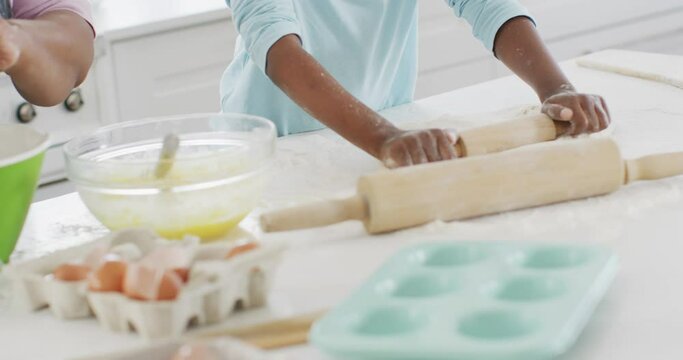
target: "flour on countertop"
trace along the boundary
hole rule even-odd
[[[473,219],[446,223],[438,221],[424,226],[397,232],[387,236],[408,237],[418,240],[423,236],[442,235],[465,239],[501,239],[502,234],[507,239],[553,241],[571,240],[579,235],[587,241],[602,243],[618,241],[626,224],[647,213],[650,209],[681,201],[683,192],[683,176],[657,181],[631,184],[614,193],[598,197],[515,211]],[[355,181],[359,175],[378,169],[381,165],[368,156],[360,157],[350,144],[332,134],[310,136],[295,144],[283,144],[283,151],[280,155],[288,159],[280,163],[275,181],[292,178],[268,195],[270,199],[283,199],[289,205],[355,193]],[[675,110],[658,107],[641,109],[625,108],[612,109],[613,125],[605,131],[591,136],[610,136],[618,143],[625,158],[633,158],[650,154],[683,150],[683,145],[675,134],[683,134],[683,118]],[[402,128],[449,127],[459,129],[481,126],[506,119],[538,112],[539,106],[519,106],[492,113],[460,115],[439,115],[411,104],[408,109],[401,109],[399,124]],[[328,243],[327,239],[342,239],[350,234],[363,234],[359,222],[349,222],[314,230],[296,231],[298,238],[305,243],[320,241]],[[271,238],[291,238],[291,234],[267,234]],[[427,113],[422,121],[409,121]],[[320,233],[325,233],[325,239],[320,239]],[[276,206],[278,202],[274,201],[268,205]],[[662,132],[663,127],[670,131]]]
[[[410,234],[433,234],[438,233],[466,238],[495,238],[504,233],[506,238],[535,239],[549,233],[557,234],[560,229],[570,234],[584,232],[607,239],[613,239],[618,236],[622,224],[653,207],[680,200],[683,189],[683,182],[678,177],[666,180],[633,184],[609,195],[445,224],[438,222],[405,231]],[[358,177],[381,168],[381,163],[327,129],[312,133],[300,134],[278,139],[276,157],[271,172],[270,183],[265,192],[260,208],[243,221],[241,228],[262,237],[257,218],[264,211],[312,201],[354,195]],[[613,102],[612,117],[619,124],[610,135],[619,143],[624,158],[632,158],[655,153],[683,150],[679,134],[683,133],[680,110],[665,96],[644,102],[628,98],[620,98]],[[55,213],[60,206],[69,214],[51,222],[29,220],[26,227],[31,238],[23,240],[17,248],[17,257],[32,257],[86,241],[98,236],[89,232],[106,231],[79,201],[66,199],[49,203],[52,208],[40,214]],[[446,126],[458,129],[480,126],[538,111],[538,106],[525,105],[485,114],[445,115],[442,109],[422,106],[419,102],[383,112],[387,118],[406,128],[415,127],[421,128]],[[363,235],[362,226],[356,221],[324,228],[325,239],[340,239]],[[297,237],[304,243],[320,241],[320,231],[297,231]],[[267,234],[268,238],[291,239],[291,233]]]

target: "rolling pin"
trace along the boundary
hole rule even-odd
[[[299,315],[290,318],[282,319],[235,329],[221,330],[203,333],[195,338],[210,338],[226,336],[233,337],[265,350],[274,349],[307,343],[310,329],[314,322],[321,318],[327,312],[323,310],[317,312]]]
[[[570,123],[565,121],[554,121],[544,114],[532,114],[484,126],[461,131],[455,146],[456,153],[460,158],[479,155],[495,153],[527,145],[554,140],[561,136],[568,130]]]
[[[344,199],[319,202],[264,214],[260,220],[265,232],[290,230],[322,226],[349,220],[362,220],[369,233],[381,233],[424,224],[436,220],[444,221],[466,219],[484,215],[606,194],[618,190],[622,185],[641,180],[653,180],[683,174],[683,152],[654,155],[632,160],[624,160],[614,140],[606,139],[584,139],[535,145],[491,155],[426,164],[394,170],[384,170],[361,177],[357,187],[357,195]]]

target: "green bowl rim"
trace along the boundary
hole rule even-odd
[[[28,150],[21,152],[17,154],[4,159],[0,158],[0,168],[13,165],[20,163],[37,155],[44,152],[50,145],[50,135],[26,125],[12,124],[4,124],[12,127],[25,127],[31,131],[35,134],[43,137],[42,142]]]

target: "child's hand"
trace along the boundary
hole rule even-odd
[[[8,70],[18,62],[20,54],[20,49],[17,43],[16,36],[17,38],[17,29],[6,20],[0,19],[0,73]]]
[[[379,158],[387,168],[392,168],[453,159],[457,158],[455,147],[457,136],[454,131],[438,129],[426,129],[428,130],[408,131],[399,131],[395,135],[388,138],[381,146]]]
[[[567,90],[558,93],[547,98],[543,103],[542,112],[546,114],[554,120],[566,121],[570,121],[570,126],[566,134],[571,135],[576,135],[584,133],[591,133],[601,131],[607,128],[611,121],[608,109],[604,100],[601,96],[578,93],[574,91]]]

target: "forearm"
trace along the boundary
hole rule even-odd
[[[47,106],[54,105],[64,100],[72,89],[77,86],[85,79],[93,59],[93,33],[87,22],[77,15],[67,11],[54,11],[46,14],[34,20],[10,20],[11,24],[17,29],[17,39],[20,52],[19,59],[16,64],[6,71],[23,97],[36,105]]]
[[[527,17],[517,17],[504,24],[497,34],[494,46],[496,57],[500,60],[519,77],[532,87],[542,102],[549,97],[562,91],[575,90],[571,84],[550,54],[532,22]]]
[[[587,132],[593,132],[602,130],[608,127],[611,120],[605,100],[600,95],[583,94],[576,91],[550,54],[532,23],[526,17],[517,17],[504,24],[497,34],[494,45],[494,50],[498,58],[502,61],[514,72],[534,89],[543,104],[541,111],[555,120],[568,121],[569,125],[565,133],[575,135]]]
[[[287,35],[273,45],[268,53],[266,70],[267,74],[276,85],[308,113],[351,142],[375,157],[379,157],[381,144],[388,138],[395,135],[399,130],[375,111],[366,106],[347,91],[309,54],[302,48],[299,39],[294,35]]]

